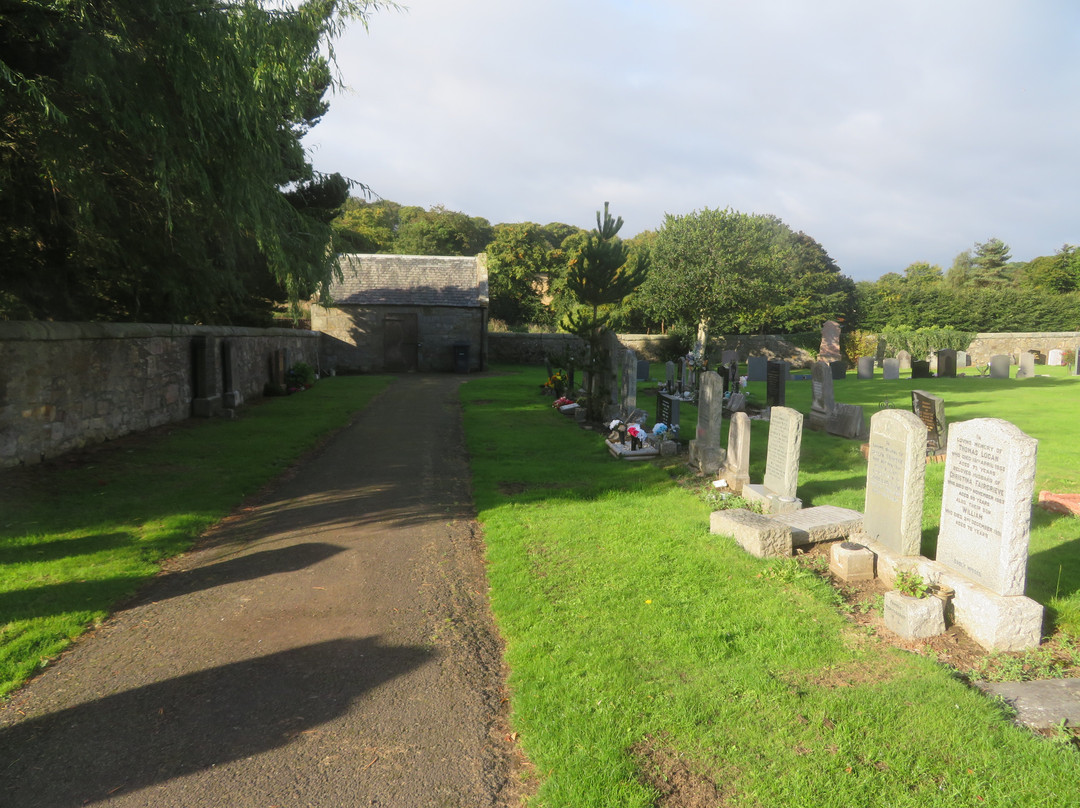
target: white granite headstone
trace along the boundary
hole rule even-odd
[[[863,530],[893,552],[903,556],[920,554],[924,491],[924,480],[927,430],[920,418],[913,413],[897,409],[886,409],[876,413],[871,419]]]

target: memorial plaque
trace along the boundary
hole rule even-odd
[[[900,410],[888,409],[877,412],[871,419],[863,530],[896,554],[920,555],[926,446],[926,428],[916,415]]]
[[[803,415],[790,408],[777,406],[772,408],[770,415],[766,468],[763,482],[765,487],[781,497],[796,497],[801,445]]]
[[[990,378],[1005,379],[1010,378],[1010,368],[1011,364],[1010,357],[1006,355],[996,355],[991,357],[989,372]]]
[[[945,419],[945,408],[944,399],[940,397],[921,390],[912,390],[912,411],[922,422],[926,426],[927,434],[926,449],[928,454],[935,455],[945,452],[947,445],[947,425]]]
[[[670,428],[679,427],[680,409],[681,398],[666,393],[658,392],[657,397],[657,412],[656,423],[663,423]]]
[[[781,406],[786,406],[786,384],[787,368],[786,363],[767,361],[766,402],[768,407]]]
[[[999,419],[981,418],[955,424],[952,429],[950,452],[946,461],[937,554],[937,560],[1002,596],[1024,595],[1030,526],[1030,513],[1036,467],[1037,441],[1010,423]]]

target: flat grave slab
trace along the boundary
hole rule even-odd
[[[1080,679],[1062,679],[1025,682],[1006,682],[998,683],[980,682],[976,685],[986,693],[1000,697],[1017,711],[1016,722],[1032,728],[1043,729],[1059,726],[1063,720],[1070,726],[1080,725]]]
[[[790,557],[792,553],[792,532],[789,528],[776,520],[744,509],[732,509],[713,512],[710,517],[710,533],[732,537],[744,550],[757,557]]]
[[[859,511],[833,506],[817,506],[771,517],[775,521],[791,528],[793,548],[821,542],[844,538],[862,529],[863,516]]]
[[[609,441],[605,441],[609,451],[614,457],[627,460],[644,460],[654,458],[660,456],[660,450],[650,446],[646,446],[632,451],[629,443],[625,444]]]

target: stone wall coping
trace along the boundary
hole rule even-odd
[[[84,340],[89,339],[132,339],[162,337],[192,337],[196,336],[239,337],[283,337],[318,338],[319,332],[297,329],[138,323],[22,321],[0,321],[0,341]]]

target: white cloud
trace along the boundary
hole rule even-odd
[[[662,225],[664,212],[684,213],[707,206],[771,213],[818,239],[852,278],[872,278],[920,259],[947,265],[958,252],[993,235],[1008,241],[1018,261],[1053,252],[1065,241],[1080,242],[1076,224],[1080,167],[1074,157],[1080,115],[1072,101],[1080,74],[1080,9],[1065,0],[961,0],[944,4],[920,0],[888,5],[850,0],[761,0],[756,3],[698,0],[648,4],[631,0],[508,3],[503,0],[412,0],[408,13],[378,12],[366,34],[358,26],[337,45],[343,77],[356,92],[333,97],[329,114],[309,137],[317,167],[363,180],[381,195],[405,204],[443,204],[495,222],[529,220],[593,226],[595,210],[609,199],[627,235]]]

